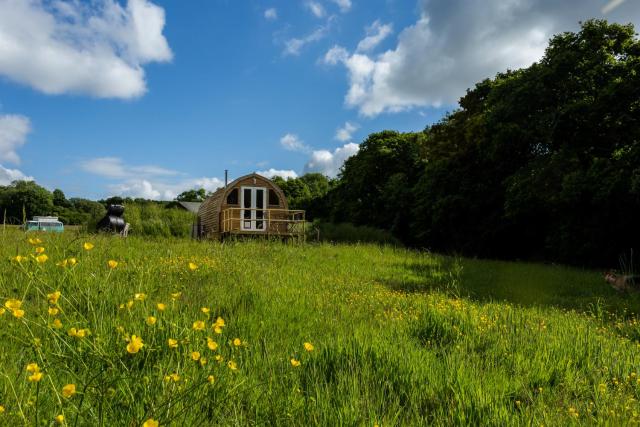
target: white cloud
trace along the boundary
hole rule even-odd
[[[270,20],[277,20],[278,16],[277,9],[275,8],[269,8],[264,11],[264,15],[265,19]]]
[[[339,6],[341,12],[344,13],[348,12],[351,8],[352,4],[351,0],[332,0],[333,2]]]
[[[280,143],[283,148],[289,151],[309,152],[310,148],[295,134],[288,133],[280,139]]]
[[[9,169],[4,167],[0,164],[0,185],[9,185],[13,181],[18,180],[22,180],[33,181],[35,178],[26,175],[20,171],[16,169]]]
[[[21,162],[16,150],[20,147],[25,144],[27,136],[31,129],[29,118],[19,115],[0,115],[0,161],[5,161],[17,164]]]
[[[366,52],[372,50],[388,37],[393,31],[393,26],[390,24],[381,24],[379,20],[375,20],[371,25],[366,28],[366,37],[360,41],[357,47],[357,52]]]
[[[272,178],[276,176],[281,177],[285,179],[293,178],[297,178],[297,173],[293,170],[279,170],[271,168],[263,171],[257,171],[256,173],[267,178]]]
[[[112,195],[116,195],[125,197],[142,198],[156,200],[173,200],[181,193],[186,190],[204,188],[207,192],[212,192],[224,185],[223,181],[217,178],[202,177],[202,178],[189,179],[174,183],[159,182],[147,179],[130,179],[124,182],[109,185],[108,188]]]
[[[126,165],[120,158],[112,157],[103,157],[86,160],[80,163],[81,168],[85,171],[93,174],[109,178],[134,178],[160,176],[171,176],[178,175],[179,172],[152,165]]]
[[[361,52],[351,53],[339,46],[333,48],[323,57],[326,64],[342,63],[346,67],[350,85],[344,101],[348,107],[358,108],[361,115],[370,116],[424,106],[452,105],[475,83],[504,70],[525,67],[541,58],[551,36],[562,31],[576,30],[580,20],[601,16],[602,0],[489,0],[480,2],[473,0],[458,0],[450,2],[419,0],[421,12],[419,19],[399,34],[396,47],[376,56],[370,56]],[[635,2],[626,2],[606,17],[612,21],[640,23],[640,9]]]
[[[349,143],[336,149],[332,152],[325,150],[321,150],[313,151],[310,159],[304,168],[304,173],[317,172],[321,173],[330,177],[336,177],[345,161],[345,160],[354,155],[359,151],[359,145],[354,143]]]
[[[318,18],[323,18],[326,14],[324,7],[319,3],[314,1],[307,1],[305,4],[307,8],[311,11],[312,14]]]
[[[311,43],[316,42],[322,39],[327,36],[329,29],[329,24],[321,26],[306,36],[302,38],[293,38],[286,41],[285,44],[284,55],[289,55],[296,56],[300,54],[302,49],[307,45]]]
[[[77,93],[103,98],[132,98],[140,96],[146,92],[144,65],[151,62],[164,62],[172,59],[172,52],[163,34],[165,19],[164,9],[147,0],[128,0],[125,7],[115,0],[98,0],[87,2],[73,0],[48,2],[43,0],[0,0],[0,74],[48,94]]]
[[[351,140],[353,133],[359,129],[359,125],[347,121],[341,128],[337,129],[336,134],[334,138],[342,142],[346,142]]]

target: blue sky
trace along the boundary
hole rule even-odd
[[[640,1],[630,0],[604,13],[605,0],[569,0],[565,2],[522,0],[476,2],[471,0],[433,1],[419,0],[170,0],[0,0],[0,185],[16,178],[29,177],[50,189],[61,188],[70,196],[98,198],[116,194],[167,199],[185,189],[202,186],[213,191],[228,168],[232,178],[254,171],[291,176],[313,170],[334,176],[345,158],[357,152],[357,146],[369,133],[385,129],[416,131],[439,119],[474,82],[508,68],[525,67],[541,57],[548,38],[556,32],[577,29],[578,20],[604,16],[617,22],[638,22]]]

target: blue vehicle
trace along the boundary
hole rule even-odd
[[[28,221],[25,225],[25,231],[41,231],[62,232],[64,231],[64,227],[63,223],[58,220],[58,217],[46,216],[35,216],[32,220]]]

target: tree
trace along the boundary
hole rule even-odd
[[[8,186],[0,187],[0,211],[6,212],[6,216],[9,222],[20,223],[25,219],[30,219],[34,216],[51,214],[53,210],[53,198],[50,192],[33,181],[14,181]]]
[[[205,189],[201,188],[199,189],[193,189],[185,191],[181,193],[177,196],[175,200],[180,202],[201,202],[205,200],[207,196]]]

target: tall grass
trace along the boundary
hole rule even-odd
[[[69,425],[140,425],[151,417],[162,425],[458,425],[569,425],[573,423],[621,425],[638,421],[640,382],[638,378],[640,330],[635,316],[627,314],[639,308],[635,297],[623,304],[591,311],[594,303],[619,299],[608,287],[596,285],[598,274],[571,269],[521,264],[499,265],[370,245],[283,245],[263,241],[225,244],[177,239],[152,240],[68,234],[40,236],[42,243],[29,244],[22,233],[8,229],[0,247],[0,301],[20,300],[23,318],[7,307],[0,319],[0,416],[0,425],[49,424],[62,414]],[[27,364],[36,362],[43,375],[39,382],[28,381]],[[39,264],[34,258],[36,247],[44,247],[49,259]],[[144,346],[131,354],[132,334],[142,338]],[[64,398],[62,386],[74,384],[78,393]],[[90,330],[84,338],[68,335],[71,328]],[[226,322],[219,335],[212,327],[219,316]],[[56,305],[47,301],[57,289],[62,293]],[[541,305],[527,298],[538,287]],[[207,337],[219,344],[215,350],[209,349]],[[96,245],[91,251],[83,248],[85,241]],[[488,295],[494,281],[496,299]],[[177,348],[169,347],[168,339],[176,339]],[[60,319],[63,328],[57,329],[53,319]],[[19,253],[27,259],[9,261]],[[60,311],[49,315],[49,307]],[[566,298],[553,299],[557,292]],[[108,260],[118,261],[113,269]]]
[[[176,208],[166,208],[160,205],[153,203],[145,204],[126,204],[124,218],[130,225],[132,234],[138,235],[158,237],[189,237],[191,234],[192,225],[195,219],[193,214],[187,211]]]

